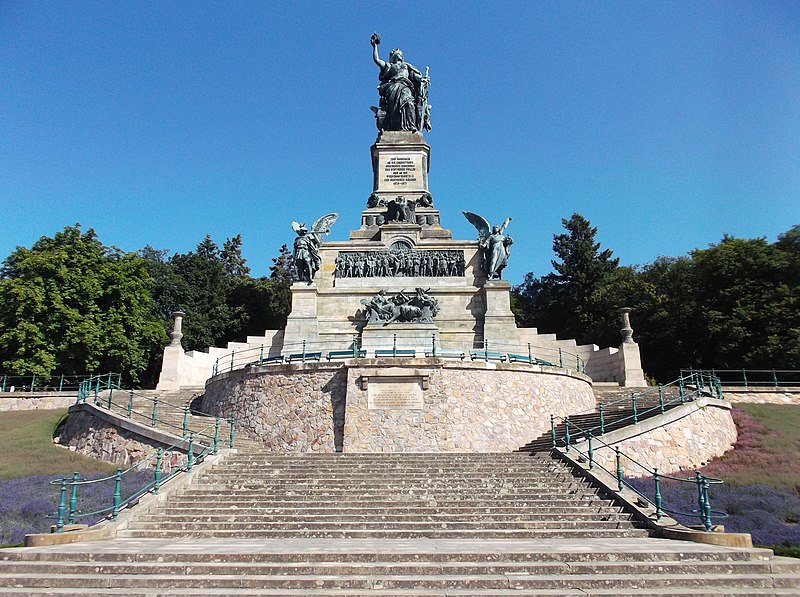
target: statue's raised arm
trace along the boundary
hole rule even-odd
[[[371,108],[375,115],[377,128],[381,131],[401,131],[416,132],[430,129],[430,106],[427,100],[430,81],[427,67],[424,77],[421,71],[405,61],[403,52],[399,49],[390,50],[388,62],[381,59],[378,50],[380,38],[377,33],[373,33],[370,39],[373,50],[373,60],[379,68],[379,106]]]
[[[377,33],[373,33],[370,39],[371,44],[373,48],[373,59],[377,66],[382,69],[386,66],[386,63],[380,59],[378,50],[378,46],[380,43],[380,37]]]

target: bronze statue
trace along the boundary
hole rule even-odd
[[[469,222],[475,226],[479,234],[478,239],[483,258],[482,263],[483,268],[489,280],[501,279],[502,270],[506,267],[510,251],[510,247],[513,242],[512,237],[502,235],[512,219],[508,217],[501,226],[494,225],[491,229],[487,220],[476,214],[464,211],[462,212]]]
[[[332,213],[324,216],[315,221],[309,233],[305,223],[292,222],[292,228],[299,235],[295,238],[293,255],[296,277],[298,281],[305,281],[310,285],[321,264],[321,257],[319,253],[319,248],[323,236],[330,233],[330,226],[338,219],[338,214]]]
[[[378,294],[369,299],[362,299],[361,302],[364,306],[364,315],[367,324],[381,323],[388,325],[394,322],[407,323],[431,323],[433,318],[438,314],[439,310],[438,300],[428,294],[431,289],[416,288],[414,296],[407,296],[404,290],[390,298],[385,297],[385,290],[380,290]]]
[[[379,58],[378,47],[381,38],[374,32],[370,39],[373,49],[373,60],[380,69],[379,76],[380,84],[378,88],[380,99],[378,107],[371,107],[375,114],[377,128],[381,131],[407,131],[416,132],[431,129],[430,120],[430,107],[427,100],[430,81],[428,67],[423,77],[421,72],[409,63],[405,62],[403,52],[399,49],[393,49],[389,55],[389,63]]]

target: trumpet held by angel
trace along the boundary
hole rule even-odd
[[[506,267],[510,253],[510,248],[513,243],[511,236],[504,236],[505,231],[512,218],[506,218],[502,225],[491,226],[485,218],[475,213],[465,211],[462,212],[468,221],[477,229],[479,245],[482,255],[482,266],[488,280],[495,280],[501,279],[502,270]]]

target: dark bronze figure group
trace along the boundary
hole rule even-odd
[[[456,277],[464,275],[466,266],[463,251],[453,250],[413,250],[409,251],[360,251],[340,252],[336,260],[336,278],[395,277]]]
[[[380,290],[378,294],[369,299],[362,299],[361,302],[364,306],[364,317],[367,324],[382,323],[386,325],[396,322],[401,323],[431,323],[433,318],[439,313],[438,300],[428,294],[430,289],[416,288],[414,295],[406,295],[404,290],[391,297],[387,297],[384,290]]]

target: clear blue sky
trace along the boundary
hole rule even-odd
[[[626,264],[650,262],[659,255],[679,255],[720,240],[723,235],[770,238],[800,222],[800,2],[568,2],[45,2],[0,0],[0,258],[76,222],[96,229],[102,242],[133,251],[149,244],[175,252],[189,251],[208,233],[221,244],[226,237],[242,233],[245,255],[255,274],[264,274],[281,244],[292,242],[291,219],[307,221],[333,210],[341,214],[330,238],[346,239],[371,193],[370,146],[377,134],[369,107],[377,102],[377,69],[371,60],[370,33],[380,32],[382,54],[399,45],[412,65],[430,66],[433,131],[425,135],[431,147],[431,190],[445,226],[459,239],[476,235],[460,210],[476,211],[495,223],[513,216],[508,232],[516,239],[506,277],[517,284],[528,270],[540,275],[550,270],[552,235],[561,231],[561,220],[577,210],[599,228],[599,240]]]

